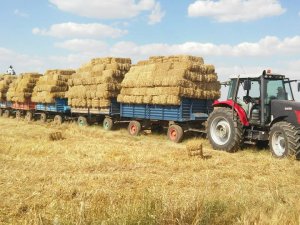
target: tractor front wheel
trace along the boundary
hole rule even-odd
[[[276,123],[271,127],[269,143],[273,156],[278,157],[276,158],[292,157],[296,156],[296,158],[300,159],[300,129],[295,127],[290,123],[284,121]]]
[[[213,112],[209,116],[207,124],[207,133],[209,141],[215,150],[220,150],[230,152],[235,152],[240,149],[243,144],[243,127],[239,118],[236,112],[232,112],[232,109],[226,108],[215,108]]]

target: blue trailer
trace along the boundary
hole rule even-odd
[[[120,113],[120,103],[118,103],[116,98],[111,98],[111,103],[109,107],[96,108],[80,107],[71,107],[71,113],[72,117],[77,118],[77,121],[80,126],[84,126],[88,124],[96,123],[100,123],[104,118],[104,120],[103,124],[105,129],[109,130],[112,128],[113,124],[113,119],[110,118],[118,118],[119,121]]]
[[[68,105],[68,99],[66,98],[56,98],[54,103],[36,103],[35,108],[35,114],[38,115],[41,122],[46,122],[48,118],[49,119],[53,119],[54,123],[59,124],[71,117],[71,109]]]
[[[131,135],[135,136],[139,134],[142,129],[150,129],[153,131],[163,130],[161,129],[165,128],[169,129],[167,133],[170,140],[174,142],[179,142],[182,140],[184,132],[190,131],[205,132],[205,123],[209,115],[213,110],[213,100],[182,98],[181,105],[166,105],[144,104],[134,104],[120,103],[120,121],[114,121],[117,122],[129,122],[128,131]],[[104,129],[111,129],[112,120],[117,119],[106,117],[103,122]]]

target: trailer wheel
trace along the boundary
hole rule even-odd
[[[5,110],[3,114],[3,117],[8,118],[10,117],[10,111],[9,110]]]
[[[290,157],[294,157],[295,155],[298,160],[300,157],[300,129],[295,127],[295,126],[290,123],[283,121],[284,122],[279,122],[274,124],[271,128],[270,135],[270,148],[273,155],[274,156],[278,158]]]
[[[3,115],[3,111],[4,110],[0,109],[0,117]]]
[[[140,122],[136,121],[130,121],[130,122],[128,126],[128,131],[130,135],[134,136],[138,136],[140,134],[141,130],[141,126]]]
[[[113,120],[111,118],[107,117],[106,117],[103,122],[103,126],[104,130],[107,130],[108,131],[113,129]]]
[[[61,115],[55,115],[53,122],[55,125],[61,125],[63,121],[63,119]]]
[[[181,126],[177,125],[174,124],[174,125],[169,126],[167,134],[168,138],[172,141],[176,143],[180,143],[182,141],[183,135],[183,130]]]
[[[86,117],[82,116],[79,116],[77,122],[79,126],[87,126],[88,124]]]
[[[40,122],[45,123],[47,120],[47,114],[45,113],[41,113],[40,116]]]
[[[33,117],[33,113],[31,111],[27,111],[26,113],[25,120],[29,122],[30,121],[32,121]]]
[[[15,115],[17,120],[21,119],[22,117],[22,112],[18,110],[17,112],[16,110],[16,115]]]
[[[232,114],[232,109],[226,108],[215,108],[213,112],[210,115],[207,122],[207,132],[208,138],[213,148],[213,149],[225,151],[230,152],[235,152],[240,149],[243,144],[243,127],[239,118],[236,113]],[[232,118],[236,118],[236,122],[234,119]]]

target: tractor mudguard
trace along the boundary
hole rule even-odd
[[[244,127],[245,126],[249,126],[249,122],[247,116],[247,115],[244,109],[239,105],[232,100],[227,100],[225,101],[215,101],[213,104],[214,107],[226,107],[230,108],[234,107],[234,109],[238,115],[240,120]]]

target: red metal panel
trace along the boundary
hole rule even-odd
[[[30,101],[25,101],[27,102],[14,102],[12,107],[13,109],[24,110],[35,110],[35,103],[34,103]]]
[[[249,122],[247,116],[247,115],[244,109],[239,105],[232,100],[228,100],[224,101],[215,101],[213,105],[215,107],[230,107],[232,108],[233,106],[238,115],[240,119],[240,120],[244,126],[249,126]]]

